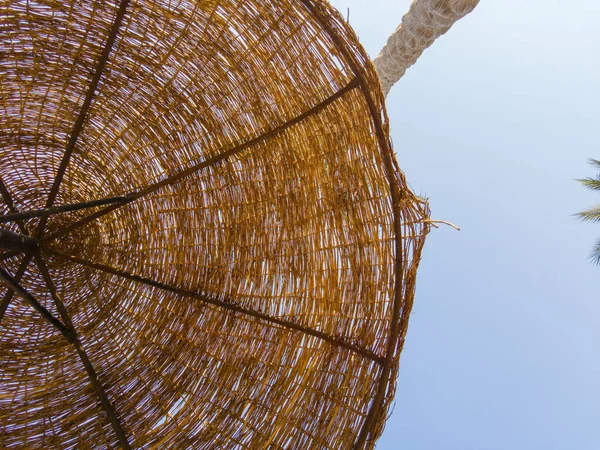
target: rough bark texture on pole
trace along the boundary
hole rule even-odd
[[[389,37],[387,42],[373,62],[380,78],[383,92],[386,96],[391,88],[404,74],[407,69],[414,64],[423,51],[428,47],[440,36],[447,32],[453,24],[473,10],[480,0],[415,0],[412,4],[409,11],[403,18],[401,23],[393,34]]]

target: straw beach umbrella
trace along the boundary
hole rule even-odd
[[[0,284],[0,448],[287,448],[372,448],[382,429],[395,386],[395,379],[413,297],[417,266],[428,227],[428,208],[410,192],[393,156],[379,77],[351,29],[328,4],[320,0],[274,1],[13,1],[0,7]]]

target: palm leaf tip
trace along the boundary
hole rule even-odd
[[[588,158],[589,165],[590,164],[598,168],[600,168],[600,160],[597,160],[593,158]]]
[[[580,182],[583,186],[590,190],[595,191],[600,191],[600,174],[595,178],[590,177],[583,179],[577,179],[576,181]]]
[[[599,205],[594,208],[586,210],[576,214],[576,216],[580,218],[581,220],[589,222],[596,222],[600,221],[600,205]]]
[[[600,205],[596,205],[595,207],[575,214],[576,217],[586,222],[600,222]],[[590,177],[576,180],[586,188],[593,191],[600,191],[600,172],[594,177]],[[600,265],[600,239],[595,242],[590,257],[591,262],[596,265]],[[600,160],[589,158],[588,162],[593,166],[600,169]]]

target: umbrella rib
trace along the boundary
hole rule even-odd
[[[8,307],[8,306],[14,295],[14,290],[8,285],[8,290],[5,294],[1,303],[0,304],[0,322],[1,322]],[[15,274],[14,279],[15,283],[20,283],[21,279],[23,276],[33,256],[30,254],[25,256]],[[1,256],[4,256],[10,253],[8,252]]]
[[[10,289],[21,297],[31,306],[37,311],[49,322],[69,340],[71,340],[73,336],[72,331],[59,320],[55,317],[42,305],[24,288],[20,285],[18,281],[2,268],[0,268],[0,278]]]
[[[126,202],[127,197],[119,196],[121,197],[114,197],[70,204],[23,212],[16,212],[4,215],[0,215],[0,223],[5,223],[38,217],[48,216],[73,211],[111,204]]]
[[[0,192],[5,203],[9,209],[12,213],[16,213],[17,211],[14,205],[14,203],[12,197],[1,176],[0,177]]]
[[[323,332],[263,313],[234,304],[231,300],[222,300],[210,296],[187,290],[174,286],[137,275],[106,265],[94,262],[72,255],[61,252],[53,248],[44,248],[44,250],[63,259],[69,260],[78,264],[136,282],[140,283],[185,297],[190,298],[228,310],[250,316],[261,320],[316,337],[327,342],[354,352],[379,364],[383,364],[384,359],[373,352],[346,341]]]
[[[85,99],[80,110],[64,154],[58,169],[45,206],[47,208],[52,206],[56,198],[61,183],[72,153],[82,128],[98,84],[107,62],[113,45],[127,7],[129,0],[122,0],[118,10],[105,45],[99,60]],[[13,292],[10,287],[8,291],[0,304],[0,322],[13,296]],[[49,217],[43,216],[36,229],[35,236],[38,238],[42,236]],[[20,276],[14,276],[17,283],[25,272],[32,257],[26,257],[19,268]]]
[[[8,208],[11,214],[19,214],[15,206],[11,194],[0,175],[0,192],[4,201]],[[23,234],[27,234],[28,231],[25,226],[22,222],[18,222],[19,229]]]
[[[215,156],[201,162],[195,164],[189,168],[176,173],[139,191],[126,194],[127,200],[121,203],[111,205],[99,211],[77,221],[53,234],[48,235],[42,238],[41,241],[46,241],[60,237],[138,199],[146,196],[158,190],[163,187],[177,183],[184,178],[209,166],[213,165],[250,147],[280,134],[289,128],[303,121],[307,118],[319,112],[338,99],[359,86],[359,81],[356,76],[344,87],[312,108],[306,111],[282,124],[265,132],[258,136],[228,150],[223,151]]]
[[[58,169],[46,203],[45,208],[51,207],[55,200],[67,167],[88,113],[99,82],[107,63],[114,43],[122,22],[125,12],[130,0],[122,0],[116,15],[102,52],[99,59],[93,76],[77,118],[71,133],[66,149]],[[38,226],[37,236],[42,234],[48,218],[44,217]]]
[[[104,410],[122,447],[127,450],[131,448],[128,442],[127,436],[119,418],[102,385],[98,379],[97,374],[88,356],[81,343],[81,341],[76,332],[69,314],[57,291],[46,264],[39,254],[35,256],[35,261],[40,271],[48,289],[55,303],[61,317],[71,333],[70,338],[67,338],[76,349],[81,361],[85,367],[90,383],[99,399]]]

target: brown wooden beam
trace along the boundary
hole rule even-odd
[[[51,254],[66,260],[123,278],[182,296],[190,298],[228,310],[250,316],[272,324],[304,333],[308,335],[313,336],[336,346],[344,348],[380,364],[383,364],[383,358],[371,351],[363,348],[339,338],[317,330],[297,324],[288,320],[282,319],[275,317],[237,305],[230,301],[226,301],[153,280],[137,275],[106,265],[90,261],[73,255],[69,255],[52,248],[44,248],[44,250]]]
[[[11,212],[16,212],[16,209],[11,195],[3,181],[1,177],[0,178],[0,194],[1,194],[4,201],[8,208]]]
[[[123,449],[128,450],[131,448],[128,442],[127,436],[119,418],[102,385],[98,379],[95,369],[82,345],[73,325],[72,320],[60,296],[57,291],[46,264],[42,259],[41,255],[37,254],[35,260],[38,267],[56,305],[62,319],[73,334],[70,342],[74,345],[87,373],[90,382],[95,392],[99,399],[104,410]]]
[[[6,271],[2,268],[0,268],[0,279],[11,289],[21,297],[37,311],[48,321],[53,325],[69,340],[73,339],[73,335],[72,331],[55,317],[42,305],[24,288]]]
[[[13,252],[26,253],[34,253],[39,249],[38,240],[29,236],[11,231],[7,229],[0,228],[0,249]]]
[[[22,261],[14,276],[14,280],[19,284],[33,256],[32,254],[27,254]],[[3,318],[7,308],[14,295],[14,291],[9,286],[9,288],[2,300],[0,304],[0,323]]]
[[[90,201],[58,206],[36,210],[34,210],[23,212],[18,212],[2,215],[0,215],[0,223],[5,223],[38,217],[48,216],[68,212],[116,203],[121,203],[127,201],[127,197],[119,196],[121,197],[114,197]]]
[[[354,78],[343,88],[315,106],[282,124],[258,136],[232,148],[225,150],[213,157],[193,165],[189,168],[176,173],[139,191],[127,194],[128,200],[122,203],[111,205],[101,210],[75,222],[68,226],[60,230],[41,239],[42,242],[58,238],[99,218],[129,203],[146,196],[156,191],[165,186],[172,185],[178,182],[184,178],[205,168],[241,152],[249,147],[263,142],[279,134],[322,110],[345,94],[359,86],[358,79]]]
[[[97,64],[96,68],[84,100],[73,128],[64,154],[58,169],[46,203],[45,208],[50,208],[53,204],[57,195],[65,172],[85,121],[99,82],[107,63],[114,43],[122,22],[129,0],[122,0],[113,23],[106,42]],[[38,238],[43,233],[48,217],[44,217],[38,227]]]
[[[18,213],[11,195],[10,192],[5,184],[0,176],[0,193],[4,201],[7,206],[10,213],[14,214]],[[27,228],[24,223],[19,222],[18,224],[20,231],[24,234],[28,234]]]

